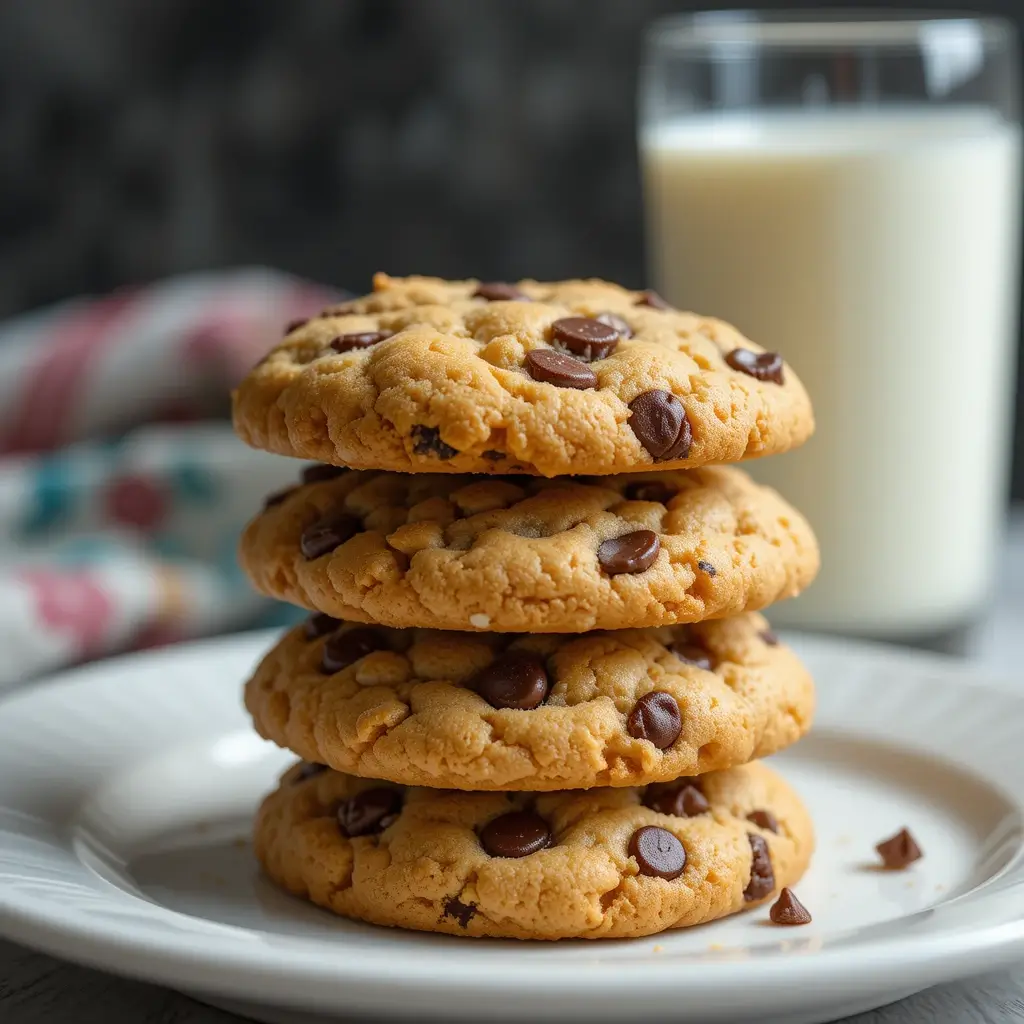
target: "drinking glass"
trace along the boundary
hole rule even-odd
[[[781,352],[808,388],[816,409],[817,435],[799,451],[748,464],[753,475],[772,484],[808,516],[822,544],[822,572],[807,595],[772,610],[772,619],[782,624],[955,648],[986,603],[1004,517],[1017,312],[1021,138],[1016,38],[1009,25],[995,18],[874,13],[853,14],[712,12],[663,19],[649,29],[641,72],[639,139],[652,284],[674,305],[727,319],[764,347]]]

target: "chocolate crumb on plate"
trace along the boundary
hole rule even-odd
[[[784,887],[775,903],[771,907],[769,913],[771,922],[778,925],[795,926],[807,924],[812,921],[811,915],[804,906],[797,898],[790,888]]]
[[[877,844],[875,848],[882,860],[884,868],[892,870],[902,870],[923,857],[923,852],[907,829],[903,828],[892,837]]]

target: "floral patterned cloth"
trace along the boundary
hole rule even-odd
[[[338,296],[275,272],[256,269],[190,276],[96,300],[79,300],[0,325],[0,653],[0,687],[11,686],[68,663],[212,633],[288,621],[295,612],[258,597],[242,578],[234,558],[238,532],[266,495],[298,476],[298,464],[248,449],[235,438],[226,419],[230,386],[278,339],[280,326],[293,317],[310,314]]]

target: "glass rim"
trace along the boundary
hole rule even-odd
[[[677,49],[701,48],[718,45],[729,45],[800,48],[828,48],[845,45],[920,46],[923,30],[932,46],[946,38],[954,45],[958,27],[968,27],[974,37],[989,45],[1010,46],[1016,44],[1016,30],[1009,20],[997,15],[979,14],[966,11],[923,9],[817,8],[760,10],[738,9],[682,12],[657,18],[648,25],[645,33],[648,45]]]

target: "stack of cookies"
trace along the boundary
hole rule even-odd
[[[817,544],[807,522],[779,496],[725,463],[784,451],[805,441],[814,427],[809,399],[792,370],[723,322],[672,310],[658,296],[596,281],[497,284],[376,276],[373,293],[290,326],[282,343],[255,368],[235,394],[235,426],[246,443],[311,461],[292,490],[271,496],[241,538],[241,563],[258,590],[315,613],[269,651],[246,687],[246,704],[260,733],[301,757],[258,811],[254,847],[267,874],[284,888],[344,916],[386,925],[465,935],[542,939],[638,936],[705,922],[767,901],[803,874],[813,847],[811,822],[798,797],[776,773],[756,761],[798,740],[811,725],[813,680],[756,610],[803,590],[818,570]]]

